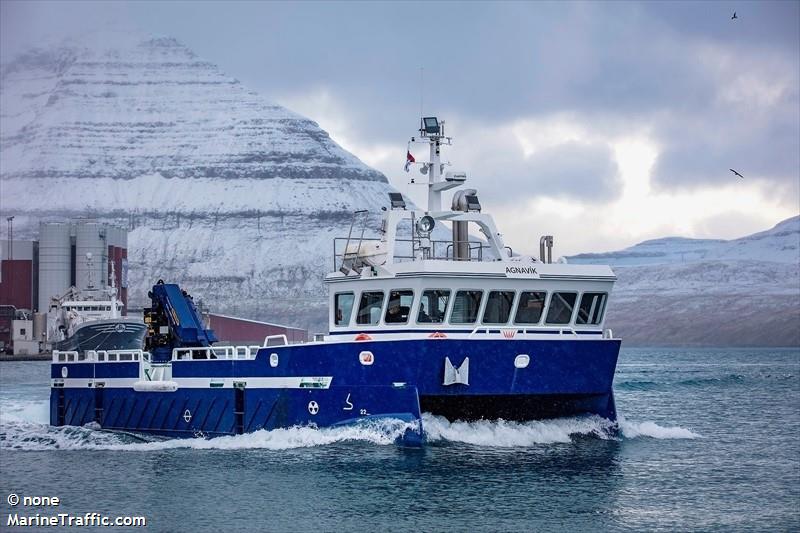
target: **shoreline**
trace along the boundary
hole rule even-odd
[[[52,357],[52,353],[41,353],[37,354],[24,354],[14,355],[4,354],[0,354],[0,362],[7,361],[11,361],[15,362],[20,361],[44,361],[51,360]]]

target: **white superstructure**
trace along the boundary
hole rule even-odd
[[[378,237],[365,236],[368,219],[366,212],[356,212],[348,239],[338,239],[334,246],[335,271],[326,276],[330,291],[329,339],[365,333],[400,334],[428,333],[432,330],[447,335],[529,335],[558,333],[579,336],[610,336],[603,328],[606,304],[616,277],[610,267],[602,265],[575,265],[552,261],[553,237],[541,237],[539,258],[516,255],[506,245],[491,216],[482,212],[476,189],[455,190],[450,210],[442,210],[442,192],[465,185],[467,175],[462,172],[444,172],[440,149],[453,141],[444,135],[444,124],[433,117],[422,118],[419,137],[412,138],[410,142],[428,144],[430,156],[427,161],[414,162],[428,178],[428,205],[426,210],[408,208],[404,198],[397,193],[390,194],[391,207],[385,211]],[[444,230],[450,230],[452,238],[443,240]]]

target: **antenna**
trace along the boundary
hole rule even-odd
[[[423,115],[423,105],[424,83],[424,67],[420,67],[420,117],[424,116]]]

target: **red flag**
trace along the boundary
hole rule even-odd
[[[407,151],[407,160],[404,169],[408,173],[410,168],[411,163],[415,163],[415,159],[413,156],[410,152],[411,151]]]

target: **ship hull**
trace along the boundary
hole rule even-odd
[[[414,387],[356,387],[320,389],[256,388],[180,389],[173,392],[137,391],[128,388],[96,387],[82,389],[54,388],[51,394],[51,426],[69,425],[78,426],[96,422],[104,430],[125,431],[179,438],[228,436],[258,431],[299,426],[323,427],[375,423],[390,420],[396,429],[409,429],[402,436],[404,445],[420,444],[422,432],[417,391]]]
[[[501,419],[521,421],[570,416],[595,415],[616,421],[612,384],[620,346],[618,339],[578,339],[572,340],[424,339],[357,342],[331,342],[261,348],[254,359],[176,360],[168,364],[171,374],[164,390],[141,390],[143,381],[152,386],[144,362],[54,362],[52,366],[51,421],[52,425],[82,425],[93,421],[105,429],[141,432],[175,437],[228,435],[300,425],[329,426],[379,418],[415,422],[423,411],[455,420]],[[448,365],[461,370],[454,384],[448,377]],[[517,363],[523,354],[529,362],[523,367]]]
[[[98,351],[143,349],[145,335],[147,331],[145,324],[131,320],[110,319],[86,322],[77,327],[72,335],[66,339],[53,344],[53,349],[60,351],[72,351],[83,352],[91,350]]]

